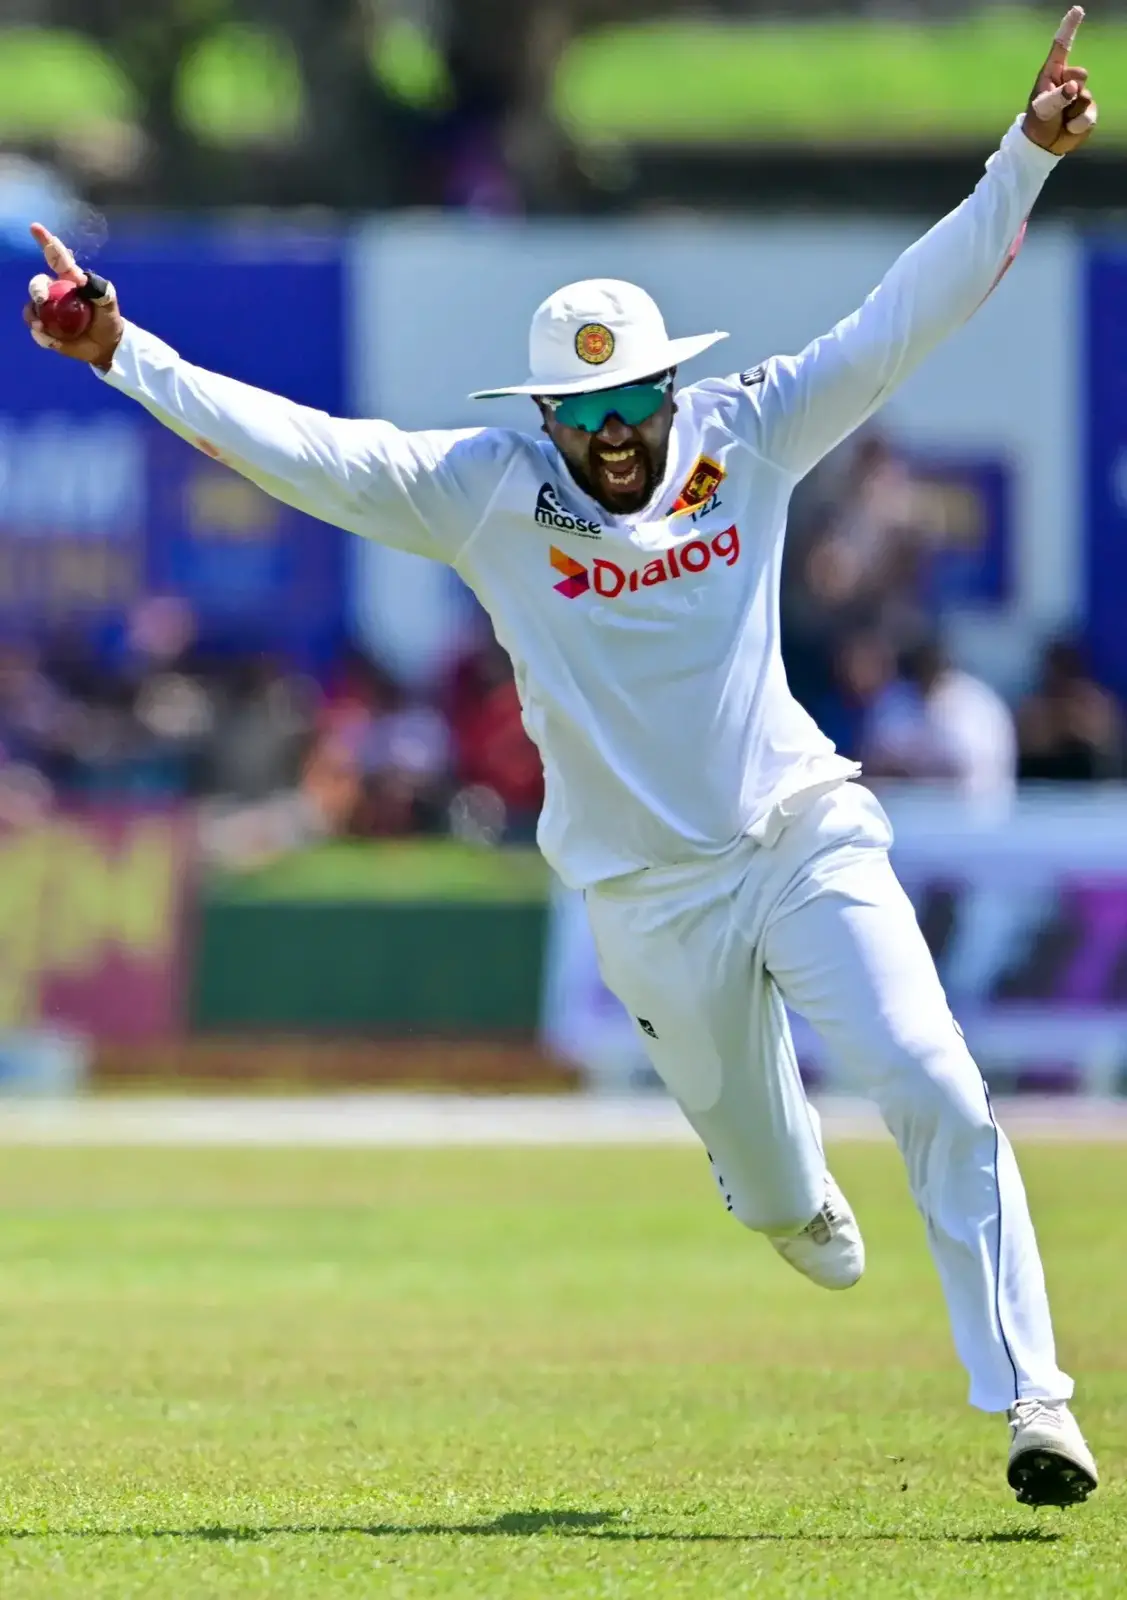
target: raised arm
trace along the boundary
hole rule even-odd
[[[386,422],[339,419],[190,364],[159,339],[122,319],[113,287],[87,275],[60,241],[38,226],[33,230],[54,273],[82,288],[94,287],[94,317],[85,335],[64,341],[50,337],[37,314],[50,279],[44,275],[32,280],[26,318],[37,343],[88,363],[105,381],[136,400],[168,428],[291,506],[349,530],[419,554],[451,561],[472,534],[503,476],[508,460],[508,435],[495,432],[405,432]]]
[[[1097,110],[1086,87],[1087,71],[1069,65],[1069,52],[1085,13],[1076,6],[1064,18],[1024,113],[1007,134],[972,195],[902,255],[864,305],[797,356],[769,361],[754,394],[756,447],[764,455],[800,476],[867,419],[944,338],[961,327],[990,295],[1019,251],[1029,214],[1044,183],[1060,157],[1082,144],[1095,125]]]

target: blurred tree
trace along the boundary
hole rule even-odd
[[[110,186],[129,199],[166,204],[327,204],[345,208],[419,204],[475,206],[491,210],[559,208],[581,201],[590,186],[551,110],[551,84],[559,57],[575,29],[677,9],[676,0],[351,0],[41,0],[36,20],[94,38],[133,89],[138,139],[133,174]],[[239,73],[248,82],[245,97],[239,93]],[[95,151],[85,165],[96,172]]]
[[[744,78],[758,70],[758,56],[709,58],[708,19],[807,23],[826,16],[857,22],[919,17],[924,22],[983,10],[982,0],[462,0],[3,0],[3,25],[29,35],[53,28],[73,52],[84,34],[104,52],[103,114],[96,134],[80,115],[68,127],[42,113],[37,135],[82,165],[98,199],[189,206],[322,204],[349,210],[414,205],[468,207],[488,211],[550,211],[615,207],[628,193],[635,204],[717,197],[725,204],[744,202],[753,178],[761,195],[800,193],[802,173],[835,196],[841,179],[823,150],[794,150],[791,168],[760,159],[740,117]],[[705,25],[689,82],[680,90],[681,53],[674,51],[672,89],[651,27],[624,33],[621,24],[659,24],[670,16]],[[568,113],[556,79],[563,55],[574,69],[576,35],[618,29],[585,55],[602,64],[583,77],[585,121]],[[694,151],[686,138],[663,137],[689,102],[718,108],[717,130]],[[93,70],[75,58],[47,78],[65,104],[71,91],[61,85]],[[1026,25],[1029,13],[1017,3],[990,12],[999,30]],[[19,96],[5,96],[9,122],[23,120],[26,150],[33,131]],[[646,138],[634,138],[640,107],[649,117]],[[809,47],[793,46],[811,79]],[[1127,0],[1104,0],[1121,17]],[[832,36],[816,60],[832,58]],[[52,97],[35,90],[35,107]]]
[[[280,30],[290,42],[301,70],[304,90],[304,120],[300,142],[288,153],[286,189],[298,203],[321,203],[345,207],[382,206],[395,203],[402,188],[401,167],[409,159],[414,132],[412,111],[396,104],[372,72],[370,44],[375,12],[371,0],[230,0],[243,13]]]
[[[144,188],[156,197],[190,193],[196,187],[198,160],[197,144],[184,128],[176,112],[176,87],[181,62],[216,25],[230,18],[229,0],[163,0],[159,6],[151,0],[52,0],[50,9],[55,23],[94,36],[118,65],[136,90],[138,125],[143,138]]]
[[[132,190],[136,198],[174,204],[240,203],[378,205],[390,202],[395,146],[403,134],[404,117],[377,82],[369,64],[368,35],[370,20],[365,0],[159,0],[52,0],[53,21],[96,37],[135,88],[144,155]],[[273,131],[264,126],[230,147],[203,136],[186,109],[208,106],[208,83],[185,95],[184,74],[189,64],[222,65],[224,50],[236,66],[241,58],[254,70],[254,39],[261,39],[259,103],[285,80],[287,62],[296,62],[300,81],[297,106],[278,104]],[[271,31],[285,49],[270,51]]]

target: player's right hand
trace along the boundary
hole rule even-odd
[[[29,285],[29,300],[22,314],[34,340],[40,346],[106,370],[110,367],[124,331],[124,325],[112,284],[106,284],[104,296],[92,302],[93,317],[87,332],[74,339],[62,341],[48,335],[39,319],[38,309],[52,282],[52,275],[45,273],[33,277]],[[46,264],[54,278],[66,280],[80,287],[88,283],[88,275],[76,262],[71,250],[47,229],[38,223],[31,226],[31,233],[43,251]]]
[[[1070,53],[1085,16],[1083,6],[1073,5],[1063,18],[1045,63],[1034,85],[1024,123],[1024,132],[1029,139],[1054,155],[1063,156],[1079,148],[1090,136],[1098,119],[1098,107],[1087,85],[1089,75],[1086,69],[1070,64]]]

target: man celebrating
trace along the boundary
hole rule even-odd
[[[640,288],[613,280],[578,283],[551,295],[533,317],[528,381],[480,395],[529,394],[540,410],[540,437],[503,430],[403,433],[388,423],[334,419],[191,366],[156,337],[122,321],[112,286],[83,272],[62,243],[37,226],[48,265],[96,306],[88,332],[63,344],[47,336],[39,312],[51,280],[35,278],[25,315],[37,342],[87,362],[172,429],[288,503],[356,533],[451,563],[481,599],[514,663],[525,723],[543,758],[547,783],[540,846],[566,884],[584,890],[602,971],[640,1028],[657,1069],[706,1147],[727,1209],[818,1285],[844,1290],[861,1276],[865,1255],[856,1219],[826,1168],[817,1119],[802,1090],[784,1005],[806,1014],[856,1085],[872,1094],[903,1153],[945,1294],[973,1405],[1010,1416],[1009,1481],[1025,1503],[1065,1505],[1085,1499],[1097,1484],[1097,1467],[1067,1406],[1074,1385],[1058,1366],[1038,1249],[1015,1159],[946,1000],[909,903],[889,867],[890,829],[881,808],[789,694],[780,653],[778,601],[786,507],[796,483],[986,299],[1014,258],[1032,205],[1058,159],[1086,140],[1098,115],[1082,69],[1068,64],[1082,9],[1067,14],[1024,113],[1006,135],[973,194],[904,255],[861,308],[797,356],[674,391],[675,368],[726,335],[669,339],[658,308]]]

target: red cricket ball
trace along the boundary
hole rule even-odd
[[[75,285],[64,279],[51,283],[45,298],[38,306],[38,315],[45,332],[52,337],[62,341],[69,341],[79,338],[88,330],[93,318],[93,308],[89,302],[81,298]]]

